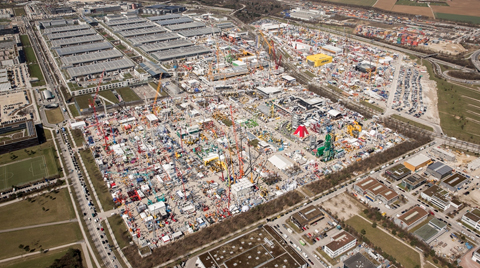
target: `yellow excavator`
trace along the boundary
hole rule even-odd
[[[348,132],[352,137],[357,138],[362,130],[362,125],[356,121],[353,121],[353,123],[348,125]]]

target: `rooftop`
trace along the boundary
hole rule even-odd
[[[67,69],[68,74],[72,77],[84,76],[86,75],[100,73],[104,70],[107,72],[118,70],[120,69],[133,68],[135,65],[131,60],[127,59],[121,59],[117,60],[99,63],[83,66],[75,67]]]
[[[103,51],[97,52],[67,57],[62,57],[61,60],[64,66],[72,66],[76,64],[109,59],[122,57],[123,54],[120,51],[116,50],[107,50]]]
[[[159,43],[148,44],[140,46],[140,50],[141,49],[147,53],[151,53],[159,51],[167,50],[176,48],[181,47],[193,46],[194,45],[191,41],[184,39],[178,39],[180,40],[175,40],[167,42]]]
[[[159,20],[155,21],[155,23],[162,26],[171,25],[175,24],[188,23],[194,21],[190,18],[186,17],[181,17],[181,18],[166,20]],[[150,20],[152,19],[150,18],[149,18]]]
[[[104,50],[108,49],[113,48],[112,44],[108,42],[99,42],[95,43],[70,47],[60,48],[56,49],[56,51],[59,56],[63,56],[75,54],[88,52],[100,50]]]
[[[431,164],[426,168],[429,170],[431,170],[436,172],[442,175],[448,174],[452,172],[453,170],[452,168],[445,164],[441,162],[435,162]]]
[[[84,43],[99,41],[103,41],[104,39],[102,36],[98,35],[93,35],[89,36],[78,37],[66,39],[53,40],[51,43],[53,48],[59,48],[59,47],[72,45]]]
[[[388,175],[392,176],[394,179],[399,180],[408,175],[411,174],[411,171],[402,164],[397,164],[397,165],[390,167],[385,171]]]
[[[51,34],[47,34],[47,38],[50,40],[54,40],[58,39],[75,37],[80,36],[85,36],[92,35],[96,34],[96,31],[93,29],[89,28],[89,29],[73,31],[63,32]]]
[[[349,233],[342,230],[337,234],[331,237],[333,241],[327,244],[326,247],[335,252],[337,250],[351,242],[357,239],[350,234]]]
[[[359,252],[344,261],[344,267],[347,268],[376,268],[377,266],[375,265],[368,259]]]
[[[407,183],[414,186],[419,184],[425,181],[426,180],[425,177],[422,176],[418,174],[414,174],[410,176],[409,176],[403,180]]]
[[[194,45],[196,46],[184,47],[178,48],[165,51],[152,53],[153,57],[160,61],[165,61],[174,59],[183,58],[200,55],[203,54],[211,53],[211,50],[205,47],[201,46],[198,46]]]
[[[423,209],[417,206],[414,207],[398,217],[398,219],[399,219],[409,226],[411,225],[423,217],[428,215],[428,213]]]
[[[450,186],[455,188],[462,183],[468,179],[464,176],[458,173],[456,173],[441,181],[444,183]]]
[[[154,27],[145,28],[141,29],[137,29],[121,31],[119,34],[126,38],[134,36],[142,36],[155,34],[167,32],[166,31],[165,29],[161,27],[156,26]]]
[[[90,27],[89,25],[85,24],[81,25],[72,25],[68,26],[60,27],[49,28],[44,30],[44,34],[51,34],[63,32],[76,31],[80,30],[89,29]]]
[[[404,162],[416,167],[419,166],[427,162],[431,161],[431,158],[423,154],[419,154],[415,156]]]
[[[194,29],[190,30],[186,30],[178,31],[179,34],[185,37],[191,37],[195,36],[206,35],[217,34],[221,32],[222,31],[218,28],[212,27],[205,27],[203,28]]]

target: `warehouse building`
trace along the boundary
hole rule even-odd
[[[63,6],[65,7],[50,7],[48,8],[51,14],[65,14],[72,13],[75,11],[71,8],[73,7]]]
[[[156,26],[154,27],[146,28],[142,29],[138,29],[123,31],[119,33],[119,34],[125,38],[131,38],[140,36],[144,36],[162,33],[166,32],[166,30],[165,29],[161,27]]]
[[[105,75],[107,76],[113,73],[128,72],[132,71],[135,66],[133,62],[128,59],[122,59],[118,60],[99,63],[86,66],[75,67],[67,69],[67,73],[69,74],[71,78],[76,79],[80,79],[100,74],[105,70]]]
[[[202,46],[192,46],[188,47],[183,47],[169,50],[160,52],[156,52],[151,54],[153,57],[159,61],[169,61],[174,59],[195,58],[201,55],[203,55],[211,53],[211,50]]]
[[[186,7],[184,6],[167,5],[161,4],[156,4],[158,5],[154,5],[146,7],[143,10],[144,13],[149,14],[169,14],[178,13],[186,11]]]
[[[178,14],[165,14],[167,15],[162,15],[158,16],[148,17],[148,19],[155,22],[156,21],[160,21],[176,19],[181,18],[182,16]]]
[[[449,194],[446,190],[443,189],[436,185],[434,185],[422,192],[421,193],[421,197],[428,202],[432,204],[436,207],[443,211],[447,210],[452,204]]]
[[[222,30],[226,30],[237,27],[231,22],[225,22],[223,23],[219,23],[215,25],[217,27],[221,29]]]
[[[46,35],[49,40],[65,39],[70,38],[86,36],[95,35],[96,33],[96,31],[95,30],[90,28],[90,29],[74,31],[62,32],[61,33],[49,34]]]
[[[423,154],[419,154],[415,156],[404,162],[405,167],[409,169],[414,172],[426,166],[432,162],[432,160],[427,156]]]
[[[337,257],[350,250],[356,246],[356,238],[349,233],[343,230],[341,231],[335,235],[331,236],[332,241],[323,247],[324,252],[331,258],[333,259]]]
[[[201,28],[192,30],[188,30],[178,31],[178,34],[188,38],[190,37],[199,36],[204,36],[213,35],[221,33],[220,29],[212,27],[213,28]]]
[[[441,180],[448,176],[452,173],[453,169],[450,167],[446,165],[441,162],[434,162],[427,167],[426,172],[428,174],[434,177],[439,180]]]
[[[410,191],[415,189],[419,187],[425,183],[426,182],[426,178],[425,177],[418,174],[414,174],[412,175],[407,177],[403,179],[403,185],[406,189]]]
[[[111,27],[114,33],[119,33],[123,31],[137,30],[144,29],[152,28],[157,27],[156,25],[150,22],[145,22],[143,23],[134,24],[120,25],[112,27]]]
[[[468,182],[468,179],[464,176],[458,173],[456,173],[440,182],[440,186],[441,186],[449,190],[450,191],[455,192],[463,187],[464,184]]]
[[[389,178],[393,180],[398,181],[402,179],[411,174],[411,170],[407,168],[402,164],[398,164],[398,165],[393,166],[385,170],[385,174],[384,172],[385,177]]]
[[[428,217],[428,212],[421,208],[417,206],[414,206],[414,207],[398,217],[394,218],[394,223],[401,227],[402,228],[409,230],[414,227],[420,223]]]
[[[110,27],[118,26],[122,25],[139,24],[147,22],[147,20],[142,18],[136,17],[135,17],[128,19],[109,19],[107,16],[106,20],[108,20],[104,23]]]
[[[359,252],[344,261],[344,265],[343,268],[378,268],[382,266],[379,264],[375,264],[369,259],[365,257],[362,253]]]
[[[153,35],[143,36],[132,38],[129,39],[132,44],[137,47],[146,44],[163,42],[167,41],[176,40],[181,38],[178,34],[170,32],[166,32],[166,33],[157,34]]]
[[[263,96],[269,98],[273,97],[280,94],[282,91],[279,87],[275,87],[269,86],[271,87],[256,87],[257,92]],[[270,111],[267,113],[270,114]]]
[[[182,47],[187,47],[195,45],[190,41],[185,39],[178,39],[180,40],[175,40],[173,41],[160,43],[148,44],[140,46],[140,50],[141,49],[147,53],[152,53],[160,51],[168,50],[177,48]]]
[[[49,34],[53,34],[57,33],[74,31],[85,30],[90,28],[90,26],[86,24],[81,24],[79,25],[69,25],[61,27],[56,27],[45,29],[43,33],[48,35]]]
[[[157,24],[161,26],[165,26],[178,24],[189,23],[194,21],[190,18],[186,17],[182,17],[180,18],[168,20],[161,20],[153,21]]]
[[[299,228],[302,229],[302,228],[308,226],[306,225],[311,225],[323,219],[324,219],[324,214],[318,207],[311,205],[308,206],[295,213],[290,216],[291,221]]]
[[[103,37],[99,35],[91,35],[93,36],[77,37],[73,38],[56,40],[52,41],[51,42],[52,49],[61,48],[85,44],[100,42],[104,41]]]
[[[243,178],[235,182],[231,187],[231,192],[236,199],[237,197],[237,200],[242,199],[246,199],[253,190],[254,186],[249,179],[245,178]]]
[[[394,190],[389,188],[375,179],[371,177],[367,177],[366,179],[360,181],[354,185],[354,191],[359,195],[373,202],[377,201],[381,201],[388,205],[398,200],[399,196]]]
[[[57,55],[61,57],[65,56],[78,55],[82,55],[88,53],[96,52],[106,50],[112,49],[113,45],[109,42],[97,42],[99,43],[94,43],[83,45],[60,48],[55,49]]]
[[[467,164],[469,165],[467,166],[469,170],[474,171],[478,169],[480,169],[480,158],[477,158],[474,160]]]
[[[322,49],[323,50],[327,52],[331,53],[335,55],[343,54],[343,49],[341,48],[330,45],[325,45],[321,47]]]
[[[206,26],[204,23],[200,22],[192,22],[188,23],[180,24],[166,26],[166,28],[172,31],[177,31],[194,29],[201,28],[205,28]]]
[[[480,210],[476,208],[472,210],[468,212],[467,212],[462,216],[461,221],[466,224],[470,226],[474,229],[478,231],[480,231]]]
[[[68,68],[93,64],[119,59],[123,57],[123,55],[120,51],[116,50],[106,50],[100,52],[90,53],[82,55],[66,57],[62,57],[61,60],[63,64],[63,69]]]
[[[316,54],[314,55],[310,55],[306,57],[307,63],[310,66],[318,67],[332,62],[333,57],[323,54]]]
[[[454,153],[450,152],[447,151],[439,147],[436,147],[432,148],[432,153],[436,154],[435,155],[448,161],[456,161],[456,157]]]

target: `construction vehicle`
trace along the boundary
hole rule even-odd
[[[355,121],[351,124],[350,124],[347,126],[348,132],[352,137],[357,138],[359,137],[359,135],[362,130],[362,125],[356,121]]]

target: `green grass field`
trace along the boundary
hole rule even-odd
[[[14,185],[22,185],[32,181],[39,180],[45,177],[48,177],[58,173],[56,169],[55,159],[53,159],[53,151],[51,150],[45,155],[40,154],[37,157],[6,165],[0,167],[0,189],[7,189]],[[53,161],[53,163],[49,164],[48,161]],[[52,166],[48,169],[48,165]]]
[[[402,5],[415,6],[428,7],[427,3],[418,3],[414,1],[406,0],[396,0],[398,1],[394,4],[397,5]]]
[[[346,221],[347,223],[360,233],[363,228],[366,232],[365,236],[376,246],[381,248],[385,252],[392,256],[400,263],[407,268],[413,268],[417,265],[421,266],[419,253],[410,248],[393,238],[388,234],[377,228],[373,228],[370,223],[366,221],[358,216],[355,216]]]
[[[94,186],[96,192],[104,210],[108,210],[113,208],[114,204],[113,199],[107,186],[103,179],[103,177],[96,164],[90,150],[80,150],[79,152],[83,160],[88,173]]]
[[[373,6],[376,2],[376,0],[327,0],[327,2],[338,3],[355,5],[362,6],[369,6],[369,7]]]
[[[45,109],[45,112],[48,122],[52,124],[57,124],[63,121],[64,119],[63,114],[60,108],[58,107],[59,108],[51,109]]]
[[[128,233],[127,228],[123,220],[120,215],[115,215],[113,216],[108,218],[110,225],[119,245],[121,249],[129,245],[129,243],[131,240],[130,234]]]
[[[31,45],[28,35],[20,35],[21,42],[24,47],[27,46],[31,46]]]
[[[124,102],[127,102],[139,100],[141,99],[131,88],[127,87],[125,87],[121,88],[115,89],[117,92],[122,97]]]
[[[69,105],[68,104],[68,108],[72,114],[73,117],[76,117],[80,115],[75,105],[73,104]]]
[[[86,267],[85,256],[80,245],[76,245],[71,247],[59,249],[36,255],[34,255],[15,260],[3,263],[1,263],[0,267],[5,268],[42,268],[49,267],[55,260],[60,258],[64,256],[67,252],[69,248],[78,249],[82,252],[82,259],[83,267]]]
[[[45,85],[45,81],[41,70],[39,65],[37,64],[29,64],[28,66],[29,72],[31,77],[35,77],[39,79],[39,80],[40,81],[31,83],[32,86],[34,87],[39,86],[43,86]]]
[[[111,90],[106,90],[108,91],[103,91],[99,92],[99,96],[100,95],[105,98],[113,102],[114,103],[119,103],[119,101],[116,96],[115,96]],[[111,103],[107,103],[108,106]]]
[[[423,61],[423,63],[427,68],[430,78],[437,82],[438,106],[442,129],[446,135],[459,139],[479,144],[480,140],[480,91],[464,86],[447,82],[434,76],[431,63],[427,61]]]
[[[85,142],[82,131],[79,129],[75,129],[71,131],[73,138],[74,141],[76,146],[78,147],[83,145],[83,142]]]
[[[431,131],[433,132],[433,128],[417,122],[406,118],[398,115],[393,114],[392,117],[403,122],[410,124],[415,126],[426,130]]]
[[[23,7],[21,8],[15,8],[14,10],[15,16],[22,16],[26,15],[24,8]]]
[[[32,47],[24,47],[24,50],[27,63],[37,63],[37,60],[34,51]]]
[[[470,16],[454,14],[440,13],[435,13],[435,17],[438,19],[443,19],[453,21],[466,22],[476,24],[480,24],[480,15],[478,16]]]
[[[18,245],[29,246],[29,252],[37,251],[41,249],[46,249],[79,241],[83,239],[78,223],[72,223],[28,229],[17,231],[4,233],[0,233],[0,252],[0,259],[22,255],[28,252],[24,249],[20,249]]]
[[[92,101],[94,100],[90,94],[85,94],[87,95],[83,95],[77,96],[75,97],[75,101],[76,101],[80,109],[88,109],[89,107],[89,100]]]
[[[69,196],[68,189],[63,188],[57,192],[53,192],[32,198],[31,201],[25,200],[0,207],[0,215],[8,215],[8,217],[3,217],[2,222],[0,226],[0,230],[3,230],[15,228],[67,220],[75,218],[74,210]],[[25,220],[25,215],[28,215],[28,220]]]
[[[430,2],[430,6],[449,6],[448,3],[444,2]]]

